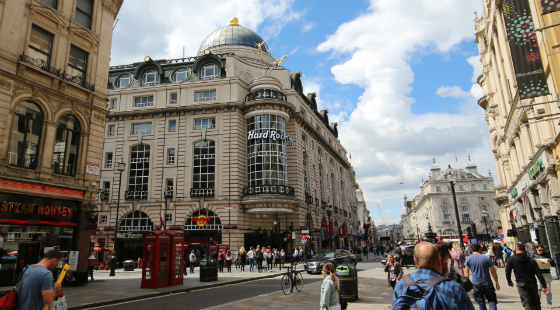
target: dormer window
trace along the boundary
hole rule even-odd
[[[208,64],[202,68],[201,77],[201,79],[213,79],[218,77],[218,67],[214,64]]]
[[[188,77],[188,70],[184,68],[182,68],[177,70],[176,69],[174,76],[174,82],[181,82],[187,79]]]
[[[143,77],[142,82],[143,85],[155,85],[157,82],[157,72],[152,70],[147,72],[146,72]]]
[[[123,88],[128,87],[131,83],[132,79],[130,75],[121,75],[123,76],[119,77],[117,83],[114,85],[118,88]]]

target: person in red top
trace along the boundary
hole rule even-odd
[[[225,259],[224,251],[221,249],[220,251],[219,249],[218,259],[219,267],[219,271],[222,272],[223,272]]]

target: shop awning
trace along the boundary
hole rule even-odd
[[[105,247],[94,246],[94,252],[105,252],[109,251],[109,249]]]
[[[283,208],[251,208],[246,211],[247,213],[262,214],[289,214],[293,213],[293,209]]]
[[[69,222],[49,221],[25,220],[5,219],[0,219],[0,223],[24,224],[33,225],[45,225],[66,226],[77,226],[77,223]]]

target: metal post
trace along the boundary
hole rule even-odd
[[[463,250],[464,249],[464,245],[460,220],[457,204],[456,197],[456,195],[453,181],[450,181],[450,183],[452,191],[453,198],[457,224],[458,232],[460,242],[460,246]]]
[[[119,211],[120,201],[122,174],[123,170],[119,170],[119,183],[117,199],[117,207],[115,221],[114,239],[113,250],[113,254],[114,252],[111,262],[111,270],[109,276],[115,276],[115,272],[117,261],[116,245],[117,241],[118,223]]]
[[[489,234],[487,224],[487,216],[484,216],[483,218],[485,223],[486,237],[487,240],[485,241],[489,242]]]

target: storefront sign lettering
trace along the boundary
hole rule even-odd
[[[127,232],[125,233],[117,233],[117,238],[140,238],[144,237],[144,234],[142,233]]]
[[[39,205],[28,203],[15,202],[3,201],[0,208],[0,212],[17,213],[31,214],[46,215],[50,215],[68,217],[72,217],[73,208],[63,207],[59,206]]]
[[[528,171],[529,178],[532,180],[536,179],[539,174],[544,170],[543,165],[543,163],[541,159],[538,159],[535,163]]]
[[[40,197],[28,195],[11,194],[5,193],[0,193],[0,221],[31,221],[52,222],[57,224],[66,225],[62,223],[68,223],[68,225],[76,225],[79,208],[78,202],[76,201],[61,199],[53,199],[45,197]]]
[[[193,217],[191,219],[191,221],[195,221],[199,227],[203,227],[210,221],[210,217],[208,217],[202,214],[196,217],[197,218]]]
[[[286,133],[280,133],[274,130],[266,130],[266,131],[259,133],[255,133],[255,131],[249,131],[248,134],[248,140],[255,139],[273,139],[274,141],[279,140],[290,145],[293,145],[293,140],[290,136],[285,134]]]
[[[517,188],[514,188],[510,193],[512,198],[513,198],[517,197],[518,193]]]

